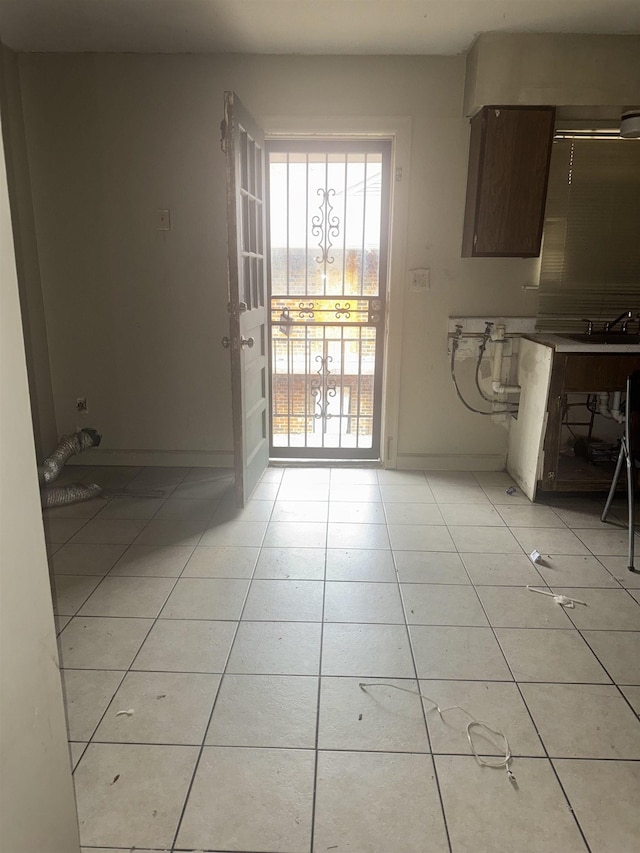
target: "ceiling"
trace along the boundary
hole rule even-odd
[[[492,32],[640,34],[640,2],[636,0],[0,0],[0,39],[16,51],[217,52],[281,54],[456,54],[466,51],[479,32]]]

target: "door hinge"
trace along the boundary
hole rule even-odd
[[[228,149],[227,132],[227,123],[225,119],[223,119],[220,124],[221,137],[220,142],[221,149],[223,153],[226,153]]]

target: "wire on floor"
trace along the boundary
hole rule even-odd
[[[496,769],[504,768],[510,782],[516,784],[516,778],[510,768],[512,757],[509,743],[506,734],[500,730],[494,729],[485,722],[477,720],[465,709],[458,705],[445,708],[441,708],[436,701],[426,696],[419,691],[384,682],[365,683],[360,681],[359,686],[366,694],[368,688],[377,687],[388,687],[419,696],[422,700],[432,704],[444,723],[443,715],[449,711],[458,710],[468,717],[469,721],[466,725],[466,734],[471,751],[478,765]],[[504,757],[493,761],[481,756],[476,749],[473,739],[473,731],[482,731],[488,741],[500,751],[504,753]],[[498,743],[493,739],[492,734],[502,739],[503,743]]]

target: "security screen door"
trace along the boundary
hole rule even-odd
[[[225,92],[225,117],[222,126],[222,144],[226,154],[229,300],[229,336],[222,339],[223,346],[230,348],[231,366],[236,500],[239,506],[245,505],[269,462],[268,419],[268,342],[265,256],[265,179],[263,134],[234,93]]]
[[[389,209],[390,142],[386,140],[320,141],[267,140],[269,195],[270,314],[271,352],[271,457],[375,460],[380,458],[382,360],[385,320]]]

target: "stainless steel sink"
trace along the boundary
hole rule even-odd
[[[592,334],[582,333],[561,335],[564,337],[575,342],[597,344],[640,344],[640,335],[627,333],[615,332],[602,333],[594,332]]]

